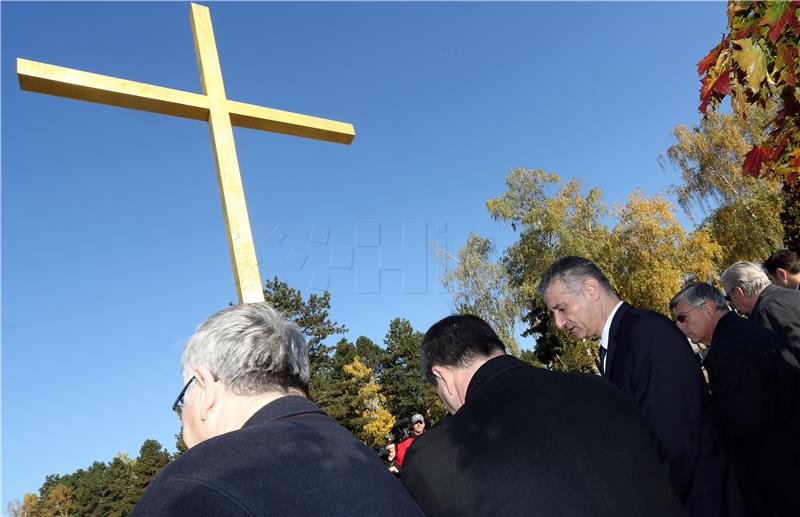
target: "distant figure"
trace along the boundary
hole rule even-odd
[[[393,442],[389,442],[385,447],[387,450],[388,454],[386,458],[386,466],[389,471],[396,477],[400,477],[400,466],[397,461],[397,457],[396,450],[397,445]]]
[[[425,421],[423,415],[419,414],[416,414],[411,417],[411,434],[398,443],[397,452],[397,463],[402,466],[404,461],[405,455],[409,447],[413,444],[416,439],[424,433],[425,429]]]
[[[578,339],[599,338],[602,375],[616,386],[633,401],[655,430],[666,452],[673,487],[691,515],[699,517],[738,515],[743,509],[739,490],[731,476],[718,433],[714,428],[709,406],[709,396],[699,360],[681,331],[663,314],[635,308],[620,299],[601,270],[592,262],[581,257],[567,256],[555,261],[543,275],[537,290],[553,314],[557,327],[571,332]]]
[[[756,263],[741,261],[732,265],[724,271],[720,279],[727,298],[738,311],[758,323],[787,339],[796,357],[800,360],[800,291],[771,285],[769,278]]]
[[[775,253],[766,260],[763,265],[766,274],[772,283],[780,287],[791,289],[800,289],[800,257],[794,252],[786,249],[782,249]]]
[[[684,288],[673,297],[669,305],[680,329],[693,341],[710,345],[704,364],[709,374],[713,414],[727,446],[730,460],[743,482],[748,499],[754,504],[759,515],[800,516],[800,499],[796,493],[800,486],[800,366],[787,347],[785,339],[760,325],[730,311],[721,293],[707,283],[697,283]]]
[[[535,368],[505,353],[505,345],[487,323],[474,315],[449,316],[432,326],[424,337],[421,353],[423,372],[450,414],[417,440],[408,454],[401,479],[427,516],[436,516],[664,516],[686,515],[670,484],[666,467],[661,462],[652,430],[633,405],[613,387],[595,376],[573,373],[561,373]]]
[[[188,341],[182,354],[182,368],[185,385],[173,407],[183,424],[183,438],[189,449],[158,474],[134,509],[133,516],[181,516],[398,515],[421,516],[416,504],[370,448],[361,443],[307,398],[309,370],[306,342],[299,328],[265,304],[244,304],[223,309],[204,322]]]

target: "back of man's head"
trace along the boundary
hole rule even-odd
[[[506,349],[505,345],[488,323],[476,316],[464,314],[446,317],[435,324],[427,331],[423,339],[421,350],[422,371],[426,378],[434,387],[438,383],[432,371],[433,366],[441,366],[464,367],[468,366],[475,360],[505,353]]]
[[[768,259],[764,261],[763,266],[766,271],[774,274],[778,268],[784,269],[788,274],[796,274],[800,273],[800,256],[796,253],[787,249],[782,249],[771,255]]]
[[[736,288],[740,288],[747,296],[756,296],[766,287],[771,283],[769,279],[760,266],[752,262],[744,261],[739,261],[728,267],[721,275],[720,280],[724,289],[728,292]]]
[[[290,389],[308,394],[309,370],[307,346],[302,332],[295,324],[284,319],[276,310],[262,303],[231,306],[217,312],[200,325],[187,342],[182,355],[182,368],[185,381],[191,378],[195,367],[202,365],[206,367],[236,395],[257,395],[269,392],[287,393]]]
[[[582,257],[574,256],[566,256],[560,258],[551,264],[547,270],[543,273],[536,291],[538,296],[544,298],[545,293],[553,282],[557,280],[562,282],[572,294],[580,294],[585,279],[590,278],[595,279],[602,288],[609,294],[616,296],[616,293],[612,287],[608,279],[599,267],[593,262]]]

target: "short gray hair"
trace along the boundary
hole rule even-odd
[[[722,274],[720,280],[724,288],[729,291],[737,287],[741,289],[747,295],[758,295],[767,286],[771,283],[769,279],[760,266],[752,262],[743,261],[739,261],[728,267]]]
[[[551,285],[553,281],[558,280],[564,283],[568,290],[573,294],[580,294],[583,282],[587,278],[592,278],[598,281],[603,288],[610,294],[617,294],[611,285],[608,279],[598,266],[591,261],[582,257],[572,256],[564,256],[553,262],[541,277],[540,282],[536,290],[537,295],[544,299],[544,294]]]
[[[680,300],[684,299],[689,306],[694,307],[698,306],[708,301],[712,301],[716,307],[717,311],[724,314],[731,311],[723,295],[718,289],[707,283],[702,282],[690,284],[681,289],[670,301],[669,306],[670,311],[673,311]]]
[[[203,365],[237,395],[254,395],[272,391],[287,392],[289,388],[297,388],[307,395],[309,379],[308,351],[304,336],[298,326],[282,317],[280,313],[264,303],[253,303],[227,307],[214,314],[201,324],[186,343],[181,359],[184,381],[188,381],[195,367]]]

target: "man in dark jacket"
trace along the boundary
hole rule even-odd
[[[620,392],[596,377],[582,374],[553,372],[532,367],[505,353],[505,346],[488,324],[476,316],[458,315],[445,318],[431,327],[424,337],[421,354],[423,372],[450,414],[417,440],[407,456],[401,480],[427,515],[548,516],[668,516],[685,514],[670,485],[666,469],[661,462],[652,431],[636,409]]]
[[[173,516],[286,516],[375,515],[420,516],[421,512],[410,496],[373,452],[306,398],[309,374],[306,342],[299,328],[265,304],[246,304],[226,308],[210,317],[187,342],[182,357],[183,374],[186,385],[173,406],[183,424],[183,438],[189,449],[160,472],[132,511],[134,516],[168,517]]]
[[[726,294],[726,299],[742,314],[787,339],[794,355],[800,361],[800,291],[775,286],[756,263],[741,261],[732,265],[723,272],[720,279]]]
[[[665,449],[673,487],[691,515],[697,517],[724,517],[743,514],[744,508],[739,488],[732,476],[717,432],[714,428],[709,406],[709,397],[699,360],[678,328],[663,314],[635,308],[620,299],[601,270],[592,262],[584,258],[568,256],[555,261],[542,276],[537,291],[552,312],[558,328],[569,330],[577,339],[600,338],[601,368],[604,376],[633,401],[652,426]]]
[[[697,283],[686,287],[676,294],[669,305],[676,317],[678,326],[692,341],[709,345],[709,350],[704,363],[709,375],[713,414],[727,446],[731,460],[744,484],[748,497],[760,515],[800,516],[800,500],[795,493],[800,486],[800,376],[800,366],[787,347],[785,339],[763,327],[730,311],[721,293],[707,283]]]

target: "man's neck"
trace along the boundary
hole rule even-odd
[[[294,390],[290,389],[285,392],[272,391],[256,395],[240,395],[230,394],[229,404],[230,404],[229,410],[225,412],[225,420],[223,424],[226,432],[234,431],[242,428],[247,421],[256,413],[271,402],[290,395],[296,395],[305,396],[298,390]]]

